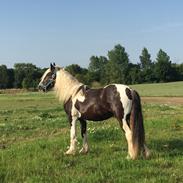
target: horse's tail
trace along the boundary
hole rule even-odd
[[[141,104],[141,100],[139,94],[134,90],[132,90],[132,108],[130,118],[130,127],[132,131],[132,136],[133,154],[133,159],[136,159],[139,154],[144,150],[145,137],[145,133],[143,121],[143,118]]]

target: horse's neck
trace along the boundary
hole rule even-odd
[[[83,83],[81,83],[75,78],[66,71],[65,72],[62,68],[61,70],[57,72],[57,77],[55,85],[56,94],[59,99],[59,100],[63,101],[67,101],[70,97],[73,97],[76,93],[78,89],[82,84]]]

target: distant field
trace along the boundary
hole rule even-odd
[[[153,96],[166,97],[168,96],[183,97],[183,81],[179,81],[181,82],[176,82],[162,83],[144,84],[130,85],[130,87],[138,91],[141,96],[147,96],[145,97]],[[26,90],[18,89],[8,89],[6,90],[0,90],[0,96],[3,96],[3,94],[10,94],[27,93]],[[97,85],[93,87],[96,88],[100,87],[101,86],[97,83]],[[33,94],[35,92],[28,92]]]
[[[101,123],[88,122],[88,129],[90,152],[86,155],[65,156],[64,154],[69,144],[69,125],[62,105],[57,101],[52,93],[45,94],[33,92],[34,93],[4,94],[0,94],[0,183],[7,183],[11,182],[16,183],[25,182],[30,183],[34,182],[39,183],[39,182],[88,183],[146,183],[163,182],[170,183],[176,183],[183,182],[183,109],[183,105],[165,104],[154,104],[150,102],[143,103],[143,110],[147,144],[153,154],[149,160],[140,159],[133,161],[126,159],[127,151],[127,146],[124,134],[121,130],[117,121],[113,118]],[[169,83],[166,88],[166,84],[158,85],[146,85],[132,86],[139,91],[141,95],[148,96],[146,87],[153,88],[150,95],[154,97],[156,92],[163,95],[166,90],[168,96],[176,96],[177,93],[181,94],[180,89],[183,82],[177,83]],[[78,148],[81,148],[81,140],[78,123]],[[170,85],[176,87],[169,92]],[[164,93],[160,90],[161,86]]]
[[[137,90],[141,96],[172,96],[183,96],[183,81],[179,82],[163,83],[148,84],[144,84],[134,85],[131,86],[132,88]]]

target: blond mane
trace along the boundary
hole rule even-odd
[[[56,91],[56,95],[59,99],[59,100],[64,102],[68,101],[69,98],[75,96],[76,93],[79,87],[84,84],[81,83],[68,72],[66,71],[62,68],[57,67],[57,75],[55,84],[54,89]]]

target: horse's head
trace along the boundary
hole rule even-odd
[[[56,73],[57,69],[56,68],[55,63],[51,64],[50,63],[50,68],[47,69],[43,75],[40,82],[38,86],[38,89],[43,91],[45,92],[52,89],[54,87],[56,79]]]

